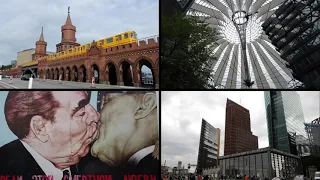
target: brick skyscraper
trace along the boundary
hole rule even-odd
[[[249,110],[234,102],[227,98],[226,109],[225,134],[225,141],[224,156],[227,155],[258,149],[258,137],[252,134],[251,130],[250,121],[250,115]]]

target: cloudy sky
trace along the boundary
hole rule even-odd
[[[269,145],[268,140],[264,98],[264,92],[234,92],[161,92],[161,162],[163,166],[165,160],[167,165],[171,167],[177,166],[178,161],[182,161],[182,163],[186,168],[188,163],[195,164],[197,163],[197,156],[199,145],[201,125],[201,119],[203,118],[216,128],[221,128],[220,151],[220,156],[224,155],[225,115],[225,109],[227,98],[228,98],[239,104],[246,108],[250,111],[251,125],[251,129],[254,135],[258,136],[259,148],[266,147]],[[298,92],[300,96],[305,119],[306,122],[310,122],[320,116],[319,107],[320,101],[319,92]]]
[[[96,40],[129,30],[135,30],[139,39],[159,34],[159,0],[52,0],[10,0],[1,2],[0,19],[0,65],[5,65],[10,64],[11,60],[16,60],[17,56],[17,52],[30,48],[35,48],[35,42],[39,39],[42,25],[44,28],[44,37],[47,44],[47,51],[56,52],[56,46],[61,40],[61,26],[65,24],[68,10],[68,6],[71,6],[70,12],[72,23],[77,27],[76,37],[78,43],[82,44],[90,42],[94,39]]]

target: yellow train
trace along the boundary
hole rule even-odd
[[[137,42],[137,35],[135,31],[129,31],[127,32],[126,32],[102,39],[99,40],[95,42],[97,42],[97,46],[104,48],[108,48],[116,46],[128,44],[130,43]],[[92,42],[83,45],[74,47],[61,52],[49,55],[48,55],[47,59],[50,61],[56,60],[57,59],[64,58],[77,55],[83,54],[92,46]]]

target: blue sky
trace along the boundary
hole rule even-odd
[[[35,42],[39,39],[42,25],[44,29],[44,37],[47,44],[47,51],[55,52],[56,46],[61,40],[61,26],[65,23],[69,5],[72,23],[77,27],[76,37],[78,43],[82,44],[113,35],[124,31],[133,30],[138,34],[138,39],[152,36],[159,35],[159,0],[56,0],[52,1],[48,0],[12,0],[1,2],[0,21],[0,65],[7,65],[13,60],[17,60],[17,52],[30,48],[35,48]]]
[[[4,112],[4,105],[8,92],[9,91],[1,91],[0,94],[0,111],[1,109],[0,118],[0,133],[1,131],[0,140],[0,147],[14,140],[18,138],[13,134],[9,128],[5,119]],[[91,98],[90,103],[96,110],[97,102],[97,91],[92,91],[91,94]]]

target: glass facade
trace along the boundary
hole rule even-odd
[[[291,91],[286,92],[284,91],[267,91],[264,93],[265,97],[265,102],[268,130],[269,143],[270,147],[293,154],[302,156],[310,154],[303,149],[302,151],[301,147],[308,143],[307,136],[304,126],[304,117],[301,104],[300,98],[297,92]]]
[[[320,64],[317,62],[320,58],[320,53],[319,49],[320,43],[320,18],[317,12],[320,5],[320,0],[314,0],[302,1],[298,0],[288,0],[280,7],[279,7],[271,17],[266,20],[262,26],[272,43],[272,44],[276,46],[281,55],[280,57],[289,63],[288,67],[293,70],[293,76],[304,83],[307,88],[320,88]]]
[[[220,138],[220,129],[216,128],[215,128],[202,118],[202,125],[200,137],[199,150],[197,166],[198,169],[205,169],[212,168],[218,165],[219,150],[220,142],[219,144]]]
[[[250,177],[265,178],[271,179],[274,177],[280,177],[287,178],[291,179],[297,175],[302,174],[302,169],[300,157],[267,147],[262,149],[241,153],[220,157],[219,163],[221,170],[222,175],[226,176],[230,178],[236,178],[238,174],[243,177],[245,175],[249,175]]]

